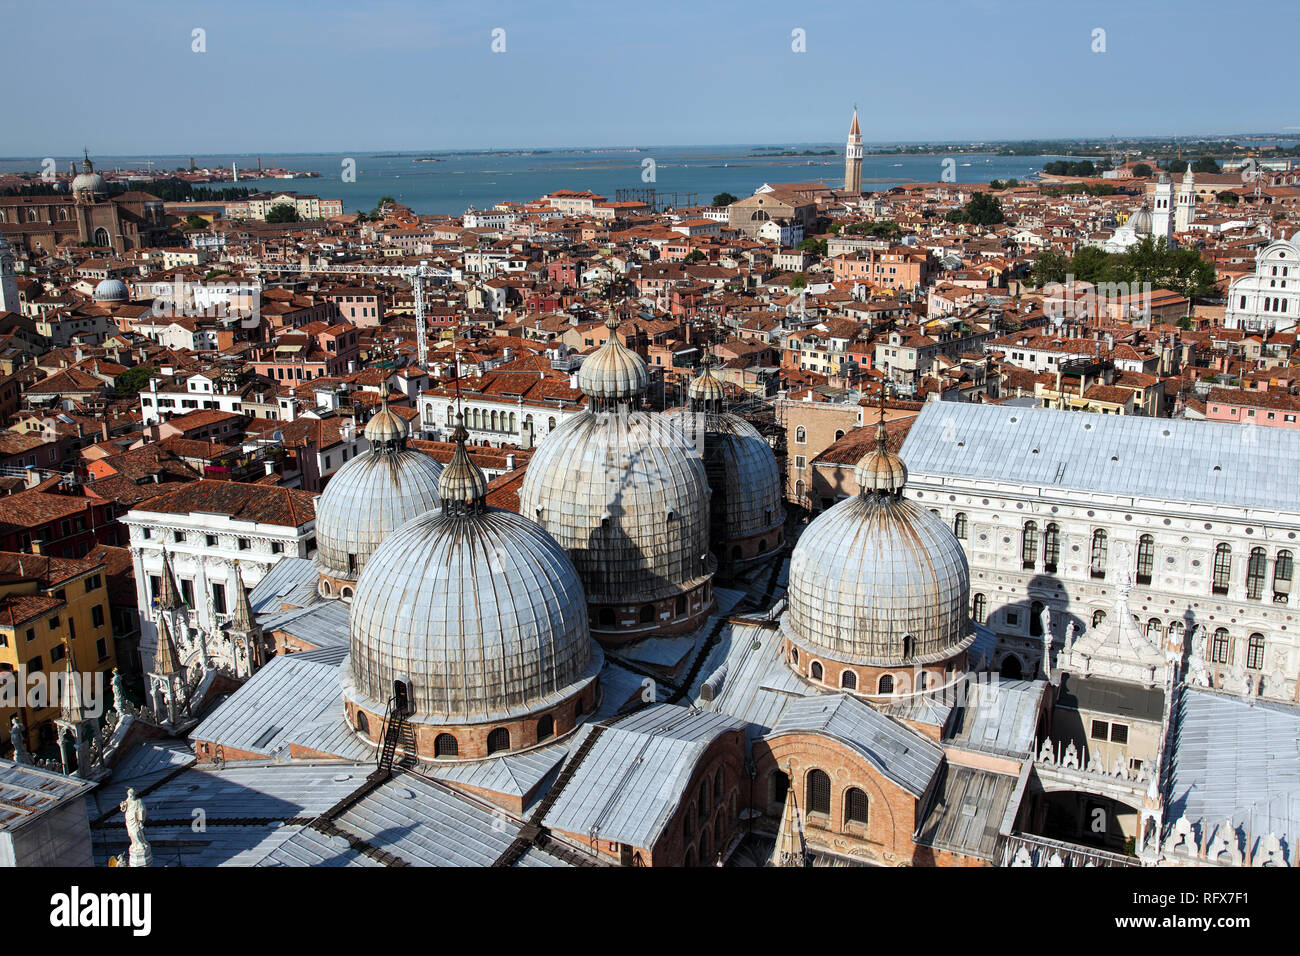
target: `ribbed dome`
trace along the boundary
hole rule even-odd
[[[1144,203],[1137,212],[1133,216],[1128,223],[1136,235],[1151,235],[1153,226],[1152,216],[1148,206]]]
[[[93,293],[93,300],[100,302],[126,302],[129,298],[129,292],[127,286],[121,280],[114,278],[109,278],[100,281],[96,286]]]
[[[336,577],[355,579],[386,536],[406,522],[439,506],[438,483],[443,466],[430,456],[418,451],[401,448],[386,452],[373,448],[343,465],[330,480],[317,503],[316,520],[317,562],[322,571]]]
[[[877,428],[877,445],[861,459],[855,468],[855,477],[861,493],[900,494],[907,480],[907,469],[900,456],[887,450],[885,429],[882,421]]]
[[[86,154],[82,164],[82,172],[73,179],[71,186],[73,193],[89,192],[96,195],[107,195],[107,186],[105,181],[99,174],[94,172],[93,165]]]
[[[702,421],[704,430],[704,464],[710,488],[710,513],[714,550],[719,550],[718,536],[725,540],[748,538],[766,531],[775,532],[785,521],[782,478],[771,446],[749,422],[731,413],[693,412],[678,409],[666,414],[675,419],[681,418],[681,428],[697,428]],[[778,543],[775,535],[767,543],[772,546]]]
[[[449,464],[443,471],[439,481],[439,495],[446,502],[452,502],[462,505],[472,504],[483,500],[486,496],[488,482],[482,470],[471,461],[464,442],[468,439],[468,432],[464,427],[462,417],[458,414],[456,427],[451,436],[457,447]]]
[[[605,402],[627,401],[645,393],[649,387],[650,378],[648,365],[640,356],[626,347],[617,335],[618,321],[612,315],[605,323],[610,335],[604,345],[584,360],[578,372],[577,379],[579,389],[590,398]]]
[[[969,568],[961,546],[942,520],[906,499],[889,495],[857,495],[836,505],[813,521],[797,541],[791,565],[787,610],[782,623],[789,638],[807,650],[842,662],[888,666],[906,661],[934,661],[955,655],[974,636],[968,618]]]
[[[969,619],[969,565],[957,538],[939,517],[902,497],[907,471],[900,457],[886,450],[883,422],[878,426],[877,447],[858,463],[859,494],[835,505],[812,522],[799,539],[792,556],[784,629],[789,638],[809,652],[846,663],[890,666],[907,662],[930,663],[953,657],[975,638]]]
[[[712,572],[708,552],[708,487],[702,460],[686,446],[681,433],[667,417],[645,412],[602,413],[587,411],[569,418],[541,444],[529,464],[520,493],[521,513],[540,522],[569,553],[580,572],[589,600],[595,603],[633,603],[676,594]]]
[[[604,660],[590,638],[584,595],[576,569],[562,549],[537,524],[510,512],[488,509],[471,513],[435,511],[414,519],[389,536],[369,561],[358,583],[351,616],[351,684],[344,692],[361,696],[370,711],[382,713],[398,677],[412,681],[414,720],[438,723],[475,723],[531,713],[558,702],[594,680]]]
[[[714,376],[711,371],[714,361],[711,355],[707,354],[701,359],[702,373],[689,384],[688,393],[689,399],[696,403],[720,410],[725,394],[723,383]]]

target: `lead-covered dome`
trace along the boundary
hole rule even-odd
[[[1144,203],[1134,215],[1128,224],[1135,235],[1142,236],[1150,235],[1153,230],[1153,224],[1152,215],[1148,206]]]
[[[386,536],[406,522],[439,506],[438,485],[443,466],[430,455],[405,447],[406,423],[388,407],[386,393],[381,410],[370,420],[365,433],[371,447],[342,466],[329,481],[317,504],[316,521],[317,563],[324,580],[333,579],[333,584],[322,584],[322,591],[329,587],[332,596],[344,581],[354,581]]]
[[[961,546],[947,525],[937,516],[901,496],[906,473],[900,458],[884,449],[883,438],[858,467],[859,480],[867,479],[859,494],[837,504],[814,520],[800,537],[793,554],[783,628],[791,643],[813,656],[822,656],[845,663],[886,667],[903,663],[933,663],[958,656],[975,637],[969,618],[969,567]]]
[[[609,331],[606,343],[584,360],[578,371],[577,379],[580,390],[597,402],[625,401],[644,394],[650,385],[649,367],[644,359],[621,342],[617,336],[618,321],[612,314],[605,324]]]
[[[703,463],[690,437],[668,417],[634,409],[645,389],[646,376],[580,378],[579,383],[590,399],[588,410],[570,417],[541,443],[529,463],[520,492],[520,513],[539,522],[569,554],[581,575],[597,632],[607,641],[616,630],[628,638],[660,628],[688,629],[708,612],[712,599],[709,583],[715,564],[709,552],[709,493]],[[591,360],[625,349],[614,336]]]
[[[95,302],[116,303],[122,303],[129,300],[129,292],[127,286],[120,279],[112,278],[106,278],[98,283],[93,292],[93,298]]]
[[[565,552],[541,527],[518,514],[486,507],[481,496],[467,502],[456,502],[446,480],[444,505],[403,525],[377,549],[359,579],[350,621],[350,680],[344,689],[362,709],[381,713],[397,682],[409,682],[413,722],[443,725],[505,721],[544,710],[578,694],[595,680],[603,659],[591,641],[581,580]],[[475,471],[461,443],[444,476]]]

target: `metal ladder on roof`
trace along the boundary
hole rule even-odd
[[[539,844],[545,839],[547,831],[541,822],[567,786],[606,728],[600,724],[595,724],[571,759],[564,766],[553,784],[542,798],[524,826],[511,844],[491,866],[496,867],[512,867],[530,846]]]
[[[404,751],[401,766],[409,766],[415,761],[414,731],[407,721],[405,711],[395,709],[396,698],[390,698],[387,703],[384,724],[383,742],[378,758],[377,765],[380,770],[391,773],[397,748],[401,745]]]

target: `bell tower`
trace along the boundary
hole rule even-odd
[[[17,283],[16,258],[13,249],[8,240],[0,235],[0,312],[6,311],[21,314],[21,308]]]
[[[862,194],[862,173],[863,149],[857,109],[855,105],[846,147],[844,191],[854,196]]]

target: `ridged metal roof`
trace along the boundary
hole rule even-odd
[[[547,827],[581,835],[597,833],[600,839],[641,847],[651,847],[682,798],[686,786],[708,744],[725,732],[744,729],[742,723],[729,717],[667,704],[656,704],[618,722],[604,731],[542,821]]]
[[[789,703],[770,736],[799,732],[820,733],[837,739],[863,756],[882,773],[915,796],[923,794],[943,759],[943,750],[927,737],[879,713],[867,704],[848,695],[838,694],[803,698]]]
[[[1256,842],[1273,833],[1283,840],[1294,866],[1295,840],[1300,839],[1300,706],[1249,699],[1213,691],[1184,688],[1173,722],[1174,748],[1167,782],[1168,808],[1164,818],[1167,824],[1185,814],[1194,825],[1202,822],[1214,831],[1226,818],[1232,821],[1243,839],[1248,831]]]
[[[942,402],[927,403],[908,433],[902,452],[915,479],[961,477],[1134,497],[1300,512],[1300,483],[1278,479],[1293,472],[1300,457],[1300,430],[1200,421],[1092,414],[1058,410]]]

